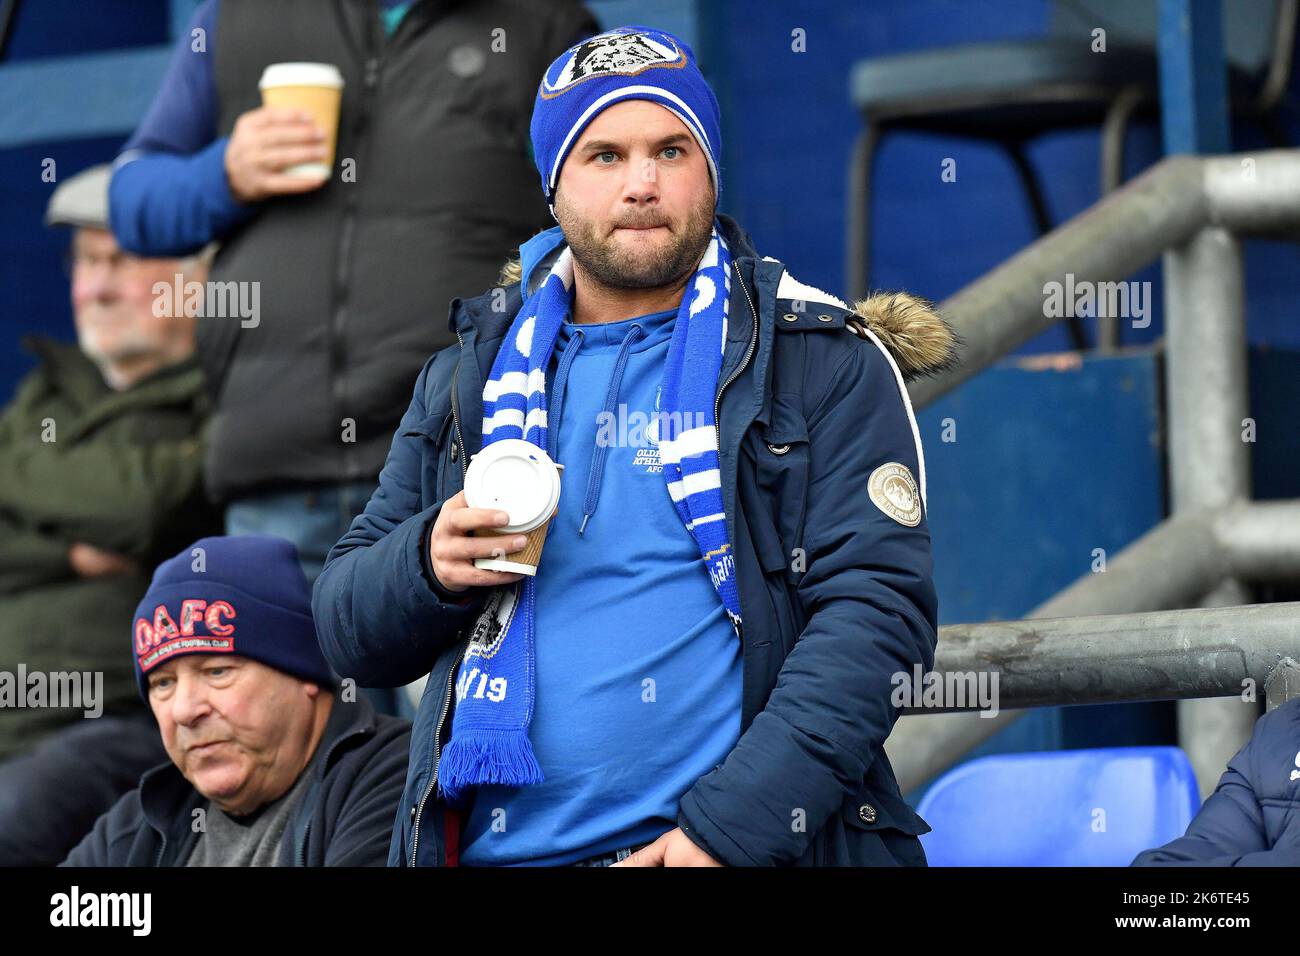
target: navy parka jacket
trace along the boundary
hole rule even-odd
[[[1213,794],[1209,796],[1183,836],[1161,847],[1144,851],[1133,862],[1133,866],[1281,866],[1300,867],[1300,697],[1275,708],[1257,721],[1251,738],[1230,761]]]
[[[853,308],[791,277],[779,261],[758,256],[749,237],[726,215],[717,217],[733,256],[732,299],[718,397],[722,489],[744,620],[741,738],[723,763],[697,781],[680,799],[678,825],[703,849],[727,865],[923,865],[919,834],[930,829],[902,798],[883,746],[898,714],[890,702],[891,674],[932,667],[938,627],[929,530],[924,505],[914,527],[888,515],[867,493],[872,472],[889,462],[905,466],[925,499],[923,452],[899,363],[912,375],[951,364],[952,331],[921,301],[907,296],[877,297]],[[389,865],[454,865],[458,855],[458,813],[444,805],[436,771],[451,725],[453,675],[488,589],[447,593],[432,575],[428,554],[431,531],[442,502],[461,491],[468,457],[481,448],[482,390],[496,352],[523,300],[518,281],[470,300],[452,300],[449,319],[459,343],[435,354],[421,372],[370,503],[331,552],[314,592],[314,612],[323,653],[338,671],[365,686],[396,686],[430,675],[413,726],[410,765],[390,851]],[[523,278],[530,291],[546,275],[548,263],[532,263]]]

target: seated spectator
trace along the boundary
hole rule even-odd
[[[170,762],[151,770],[103,817],[64,863],[73,866],[260,866],[385,865],[393,819],[404,782],[409,741],[409,723],[377,713],[349,684],[335,692],[336,681],[317,646],[307,583],[292,543],[267,535],[202,539],[161,565],[136,613],[132,645],[139,691],[153,709]]]
[[[123,253],[107,227],[108,166],[98,166],[67,180],[52,194],[46,223],[73,228],[69,258],[77,345],[36,337],[27,342],[40,360],[0,415],[0,667],[15,685],[38,680],[50,687],[75,674],[82,701],[14,695],[0,701],[0,820],[23,820],[23,827],[0,826],[0,865],[52,865],[60,861],[100,814],[135,784],[140,772],[163,758],[152,719],[140,705],[120,641],[155,564],[185,543],[219,528],[219,514],[205,502],[202,485],[202,432],[209,410],[201,372],[193,356],[195,319],[189,315],[154,314],[154,283],[205,279],[203,259],[146,259]]]
[[[1300,698],[1296,698],[1259,718],[1250,741],[1231,759],[1216,788],[1188,827],[1186,834],[1159,848],[1144,851],[1130,865],[1140,866],[1300,866],[1300,778]]]

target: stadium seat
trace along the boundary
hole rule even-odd
[[[1183,834],[1201,804],[1192,765],[1181,748],[1167,747],[1129,747],[985,756],[956,767],[937,780],[921,801],[919,812],[934,829],[921,838],[931,866],[1127,866],[1140,851],[1163,844]]]

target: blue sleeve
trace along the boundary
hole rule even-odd
[[[230,192],[224,168],[225,139],[215,139],[218,109],[212,63],[218,0],[205,0],[175,47],[161,86],[145,116],[117,159],[109,194],[111,227],[122,248],[142,256],[185,255],[224,235],[254,213],[256,206],[239,204]],[[195,30],[203,31],[203,49],[193,50]]]
[[[404,685],[427,673],[438,653],[456,639],[460,630],[474,621],[487,588],[470,588],[463,592],[447,592],[434,577],[428,556],[431,532],[443,502],[424,507],[421,500],[422,438],[416,427],[429,413],[424,400],[427,380],[438,356],[433,357],[419,375],[411,404],[398,426],[376,490],[364,510],[330,552],[312,593],[314,618],[322,654],[341,676],[354,678],[360,686],[390,687]]]
[[[899,715],[891,700],[893,674],[932,667],[937,640],[937,597],[934,586],[928,516],[924,511],[914,528],[900,523],[871,503],[866,492],[872,472],[885,463],[901,463],[925,485],[922,451],[912,414],[891,359],[874,343],[857,342],[829,377],[827,391],[807,420],[809,443],[808,500],[803,542],[807,568],[797,583],[799,598],[808,615],[807,624],[784,661],[772,693],[723,764],[701,778],[680,800],[679,819],[688,835],[725,865],[770,866],[798,861],[830,816],[861,786]],[[793,812],[803,811],[806,828],[792,827]]]

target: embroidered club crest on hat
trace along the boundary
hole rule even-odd
[[[634,76],[652,67],[661,66],[684,67],[688,62],[686,53],[669,34],[652,35],[648,32],[630,32],[629,28],[621,28],[592,38],[572,48],[553,63],[542,80],[540,95],[548,99],[559,95],[576,83],[602,75],[615,74]]]

